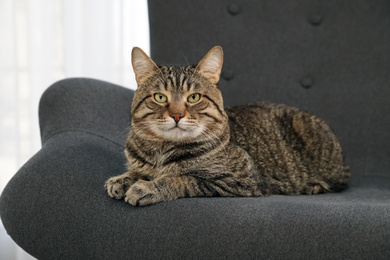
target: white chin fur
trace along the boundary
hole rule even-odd
[[[196,138],[201,134],[204,129],[204,125],[192,126],[186,126],[186,124],[180,122],[178,127],[177,128],[175,123],[167,125],[161,126],[156,126],[152,127],[152,130],[157,134],[162,137],[172,141],[178,141],[186,139],[191,139]]]

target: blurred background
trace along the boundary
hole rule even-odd
[[[149,34],[147,4],[147,0],[0,0],[0,194],[11,178],[24,163],[41,148],[38,120],[38,106],[40,97],[47,87],[56,81],[71,77],[89,77],[107,81],[133,89],[137,88],[131,66],[131,50],[133,46],[139,46],[149,54]],[[2,224],[0,224],[0,259],[34,259],[17,246],[7,234]]]

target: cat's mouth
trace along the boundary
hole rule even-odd
[[[186,129],[182,127],[177,124],[175,125],[168,129],[168,130],[172,130],[179,129],[186,131]]]
[[[168,127],[164,127],[159,129],[158,132],[163,136],[169,140],[174,140],[176,141],[191,138],[189,139],[195,138],[201,134],[202,128],[203,127],[193,127],[185,125],[177,124]]]
[[[187,132],[188,130],[177,125],[175,126],[174,126],[166,130],[174,133],[181,134],[183,132]]]

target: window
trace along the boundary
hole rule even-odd
[[[134,89],[136,86],[131,66],[131,52],[132,46],[138,46],[149,53],[149,38],[147,0],[132,1],[115,0],[0,0],[0,145],[0,192],[20,167],[40,149],[40,141],[38,119],[38,105],[40,97],[46,88],[56,81],[70,77],[89,77],[96,78]],[[16,246],[8,236],[0,224],[0,259],[29,259],[29,256]]]

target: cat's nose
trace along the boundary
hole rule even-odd
[[[183,115],[179,113],[174,113],[169,115],[175,120],[176,124],[177,123],[179,122],[182,117],[183,119]]]

